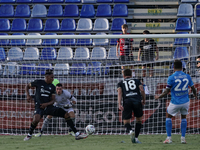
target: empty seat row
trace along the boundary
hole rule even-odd
[[[31,17],[57,17],[79,17],[79,10],[78,5],[66,5],[63,13],[63,6],[61,5],[50,5],[48,12],[48,14],[45,6],[41,4],[38,4],[33,7],[32,14],[29,5],[24,4],[18,5],[17,6],[15,12],[13,5],[6,4],[0,6],[0,17]],[[128,9],[126,5],[124,4],[116,4],[113,9],[113,13],[111,7],[111,6],[107,4],[100,4],[99,6],[98,4],[97,10],[96,17],[127,17],[128,15]],[[88,5],[82,5],[82,8],[80,13],[80,17],[83,18],[91,18],[95,17],[95,10],[93,5],[86,4]]]

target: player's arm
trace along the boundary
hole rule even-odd
[[[170,91],[170,88],[166,88],[162,94],[158,96],[155,96],[155,98],[156,100],[160,98],[162,98],[167,95]]]
[[[141,49],[142,48],[139,48],[138,55],[138,61],[140,61]]]
[[[195,98],[197,101],[197,93],[195,87],[193,86],[195,85],[191,86],[192,91]]]
[[[29,103],[32,99],[32,98],[29,93],[29,89],[31,88],[31,83],[28,83],[25,88],[25,92],[27,96],[27,100]]]
[[[117,42],[116,49],[116,54],[117,58],[119,55],[118,51],[119,47],[119,42]]]
[[[142,84],[140,85],[139,86],[139,87],[142,98],[143,101],[142,102],[143,106],[145,104],[146,98],[145,92]]]
[[[45,109],[47,106],[52,105],[55,103],[55,94],[52,94],[51,97],[51,101],[50,101],[46,103],[42,103],[40,107],[40,108]]]
[[[159,58],[159,51],[157,45],[155,46],[156,50],[156,60],[160,59]]]
[[[131,40],[130,45],[130,54],[132,57],[133,53],[133,40]]]
[[[122,95],[122,91],[121,87],[118,87],[117,92],[118,90],[118,108],[123,111],[123,106],[121,105]]]

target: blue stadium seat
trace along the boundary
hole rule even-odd
[[[59,31],[60,30],[60,26],[59,21],[58,19],[47,19],[45,25],[44,31]]]
[[[65,1],[63,0],[48,0],[49,3],[63,3]]]
[[[129,0],[113,0],[114,3],[129,3]]]
[[[55,64],[54,75],[68,75],[69,69],[69,64],[67,63],[63,64]]]
[[[36,66],[33,62],[33,64],[22,64],[22,67],[20,69],[20,73],[18,74],[23,75],[35,75],[36,73]]]
[[[37,47],[27,47],[25,50],[23,60],[38,60],[39,58],[39,51]]]
[[[1,46],[5,46],[9,45],[9,39],[0,39],[0,44]],[[8,36],[8,34],[6,33],[0,33],[0,36]]]
[[[110,45],[117,45],[117,40],[119,39],[110,39]],[[111,33],[114,35],[119,35],[123,33],[121,33]]]
[[[17,3],[32,3],[32,0],[16,0]]]
[[[75,51],[74,59],[80,59],[78,60],[82,59],[80,60],[85,59],[89,59],[90,55],[89,54],[89,49],[86,47],[78,47]]]
[[[76,40],[74,39],[61,39],[60,41],[60,45],[65,46],[75,46]],[[74,33],[63,33],[63,35],[74,35]]]
[[[173,58],[174,59],[188,60],[189,55],[187,47],[176,47]]]
[[[5,18],[9,17],[13,17],[14,15],[14,10],[13,5],[7,4],[3,4],[5,5],[1,5],[0,8],[0,17],[7,17]]]
[[[74,58],[73,57],[73,50],[69,47],[61,47],[58,52],[57,60],[66,60]]]
[[[5,76],[12,77],[10,76],[15,76],[19,75],[19,70],[20,72],[19,67],[16,62],[8,62],[6,66],[5,65],[3,75]]]
[[[61,5],[50,5],[49,8],[48,12],[47,17],[62,17],[63,15],[63,9]]]
[[[15,3],[15,0],[0,0],[0,3]]]
[[[63,16],[68,17],[79,17],[79,9],[77,5],[71,4],[70,5],[66,5],[64,11]]]
[[[19,61],[23,59],[23,54],[22,50],[18,47],[12,47],[8,52],[7,60],[13,60],[11,61],[16,60],[14,61],[18,60],[19,60]]]
[[[82,5],[82,7],[80,15],[81,18],[93,18],[95,15],[94,5],[88,4],[84,5]]]
[[[112,3],[114,1],[112,0],[96,0],[97,3]]]
[[[83,19],[79,19],[77,27],[77,29],[75,30],[80,31],[91,31],[92,29],[92,20],[88,18],[83,18],[85,19],[81,18]]]
[[[25,39],[11,39],[10,41],[10,45],[13,46],[24,46],[26,41]],[[24,33],[13,33],[12,37],[13,36],[18,35],[24,35]]]
[[[190,18],[178,18],[176,22],[176,26],[175,30],[178,31],[191,31],[192,30],[192,26],[191,23]]]
[[[196,20],[196,27],[197,31],[200,31],[200,17],[197,17]]]
[[[111,30],[112,31],[121,31],[121,26],[124,24],[126,24],[126,20],[123,18],[114,18],[112,23]]]
[[[97,60],[102,59],[106,59],[106,49],[103,47],[94,47],[92,50],[91,56],[90,59],[94,59]]]
[[[112,63],[106,63],[104,67],[102,67],[101,73],[104,75],[108,75],[110,72],[110,68],[112,65]]]
[[[0,31],[5,31],[3,32],[8,31],[10,30],[10,21],[7,19],[0,19]]]
[[[200,3],[197,3],[196,6],[196,17],[199,17],[200,15]]]
[[[5,51],[3,47],[0,47],[0,61],[5,61],[6,59],[6,55]]]
[[[27,31],[42,31],[43,29],[43,24],[41,19],[30,19],[28,23],[28,26]]]
[[[41,45],[42,43],[42,39],[27,39],[26,45]],[[31,35],[40,36],[40,33],[30,33],[27,35]]]
[[[39,64],[37,68],[36,66],[36,74],[39,75],[45,75],[45,71],[48,69],[51,69],[52,68],[52,64]]]
[[[197,0],[181,0],[181,3],[197,3],[199,1]]]
[[[55,48],[51,47],[47,47],[43,48],[41,53],[40,60],[56,60],[56,52]]]
[[[96,46],[103,46],[108,45],[109,41],[108,43],[108,39],[104,39],[106,38],[102,39],[93,39],[93,45]],[[98,33],[95,35],[108,35],[106,33],[100,32],[102,33]]]
[[[47,12],[46,7],[42,4],[36,4],[33,8],[32,12],[31,17],[38,17],[36,18],[41,17],[46,17],[47,16]]]
[[[193,11],[194,13],[193,8],[194,7],[190,4],[180,4],[178,10],[177,16],[180,17],[192,17],[193,15]]]
[[[20,17],[25,18],[26,17],[30,17],[31,13],[30,14],[30,9],[29,5],[23,4],[19,5],[17,5],[15,12],[14,18],[15,17]]]
[[[113,9],[113,13],[112,16],[115,17],[127,17],[128,15],[128,10],[127,5],[123,4],[116,4]]]
[[[20,19],[14,19],[12,23],[11,31],[15,31],[13,32],[18,31],[26,31],[26,20],[24,19],[18,18]]]
[[[90,62],[89,64],[88,62],[87,75],[100,75],[101,73],[101,62]]]
[[[49,1],[47,0],[32,0],[32,3],[47,3]]]
[[[190,38],[175,38],[174,45],[190,45]],[[179,34],[188,34],[188,32],[178,32],[180,33],[176,33]]]
[[[61,23],[61,29],[59,30],[64,31],[75,31],[76,29],[76,23],[74,19],[68,19],[70,18],[66,19],[63,19]]]
[[[65,3],[80,3],[82,1],[80,0],[65,0]]]
[[[109,23],[108,19],[104,18],[97,18],[94,23],[94,26],[93,30],[96,31],[108,31],[109,29]]]
[[[57,46],[59,44],[59,40],[57,39],[43,39],[42,45],[45,46]],[[55,33],[47,33],[44,35],[58,35]]]
[[[76,45],[79,46],[91,46],[92,44],[92,39],[77,39],[77,41]],[[92,35],[89,33],[81,33],[78,35]]]
[[[109,50],[107,59],[117,59],[115,60],[119,59],[116,55],[116,47],[111,47]]]
[[[70,75],[85,75],[86,73],[86,64],[84,63],[72,63],[72,67],[71,65],[70,69],[71,67],[70,71]]]
[[[110,5],[106,4],[100,4],[99,6],[98,4],[97,10],[96,17],[111,17],[112,10]]]
[[[82,4],[91,3],[96,3],[96,0],[81,0]]]

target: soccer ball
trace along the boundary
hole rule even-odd
[[[93,134],[95,131],[95,127],[92,125],[87,125],[85,129],[86,133],[89,135]]]

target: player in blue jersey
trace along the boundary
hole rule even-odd
[[[174,117],[179,111],[181,114],[181,131],[182,135],[181,138],[181,142],[182,144],[186,144],[185,136],[187,125],[186,114],[187,116],[190,102],[189,97],[189,93],[188,86],[190,86],[192,90],[194,96],[197,101],[197,96],[195,87],[191,78],[190,75],[186,74],[182,71],[182,62],[179,60],[175,60],[174,65],[174,73],[168,78],[166,90],[160,95],[155,97],[156,100],[163,97],[169,93],[171,89],[171,101],[167,109],[166,122],[167,139],[162,143],[169,144],[167,143],[172,143],[171,137],[172,123],[171,118]]]

